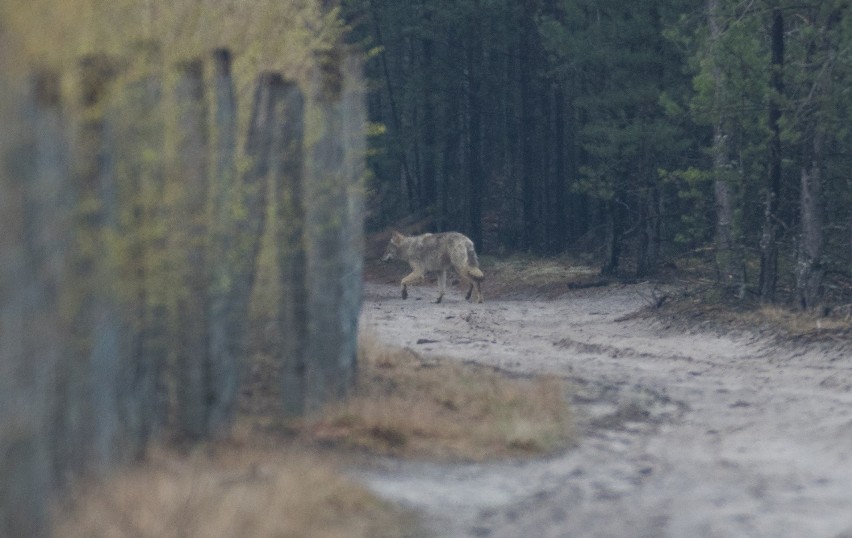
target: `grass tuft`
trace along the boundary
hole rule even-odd
[[[303,436],[309,441],[335,444],[398,457],[480,461],[488,459],[549,453],[567,445],[572,441],[571,414],[565,398],[563,384],[553,377],[513,378],[487,367],[440,359],[425,359],[410,350],[385,346],[369,335],[360,341],[361,372],[357,392],[347,402],[329,407],[304,422]]]

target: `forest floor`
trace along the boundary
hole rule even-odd
[[[458,286],[451,287],[441,304],[434,304],[434,282],[410,289],[409,300],[401,300],[397,283],[406,271],[402,265],[368,269],[361,326],[387,345],[407,348],[424,357],[452,357],[494,367],[515,375],[552,374],[566,380],[580,439],[576,446],[547,458],[452,464],[386,458],[351,472],[381,496],[418,511],[431,534],[442,537],[683,536],[852,537],[852,330],[848,319],[788,318],[770,311],[736,315],[722,309],[715,313],[689,305],[690,282],[641,283],[568,287],[567,281],[590,283],[590,271],[564,264],[529,265],[519,262],[486,268],[485,304],[466,303]]]

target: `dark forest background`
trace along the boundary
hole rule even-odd
[[[834,299],[848,301],[852,244],[852,131],[852,10],[844,0],[782,2],[727,0],[650,0],[642,3],[611,0],[345,0],[342,7],[353,41],[371,50],[367,71],[372,85],[369,103],[372,139],[369,228],[375,230],[407,222],[426,222],[424,231],[458,230],[469,234],[483,253],[583,254],[592,256],[603,274],[651,275],[683,258],[703,260],[727,295],[791,299],[804,308],[822,303],[828,291]]]

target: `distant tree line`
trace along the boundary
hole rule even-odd
[[[610,0],[414,0],[345,0],[342,13],[353,28],[352,39],[372,50],[367,72],[373,89],[369,99],[372,140],[370,226],[380,228],[410,215],[429,221],[432,230],[457,229],[466,232],[488,252],[527,251],[546,255],[571,250],[595,254],[603,273],[651,274],[675,258],[706,252],[721,290],[741,298],[748,293],[772,301],[780,287],[804,309],[819,304],[826,291],[849,301],[852,257],[852,98],[852,8],[842,0],[787,2],[724,0],[654,0],[639,3]]]

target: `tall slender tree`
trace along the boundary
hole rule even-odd
[[[784,65],[784,19],[783,12],[778,6],[771,11],[771,55],[770,94],[768,112],[768,125],[771,132],[768,160],[768,181],[765,199],[763,230],[760,243],[761,255],[759,286],[761,299],[770,301],[774,300],[778,275],[778,233],[779,223],[778,206],[781,193],[782,167],[781,129],[780,125],[781,113],[781,103],[784,93],[783,69]]]
[[[708,0],[707,5],[711,71],[713,82],[713,136],[712,151],[713,178],[715,206],[715,240],[717,277],[721,285],[732,289],[738,298],[743,298],[745,294],[745,269],[734,226],[735,214],[733,185],[736,175],[730,156],[730,138],[728,115],[726,108],[727,90],[722,64],[722,55],[719,50],[722,34],[722,16],[720,8],[720,0]]]

